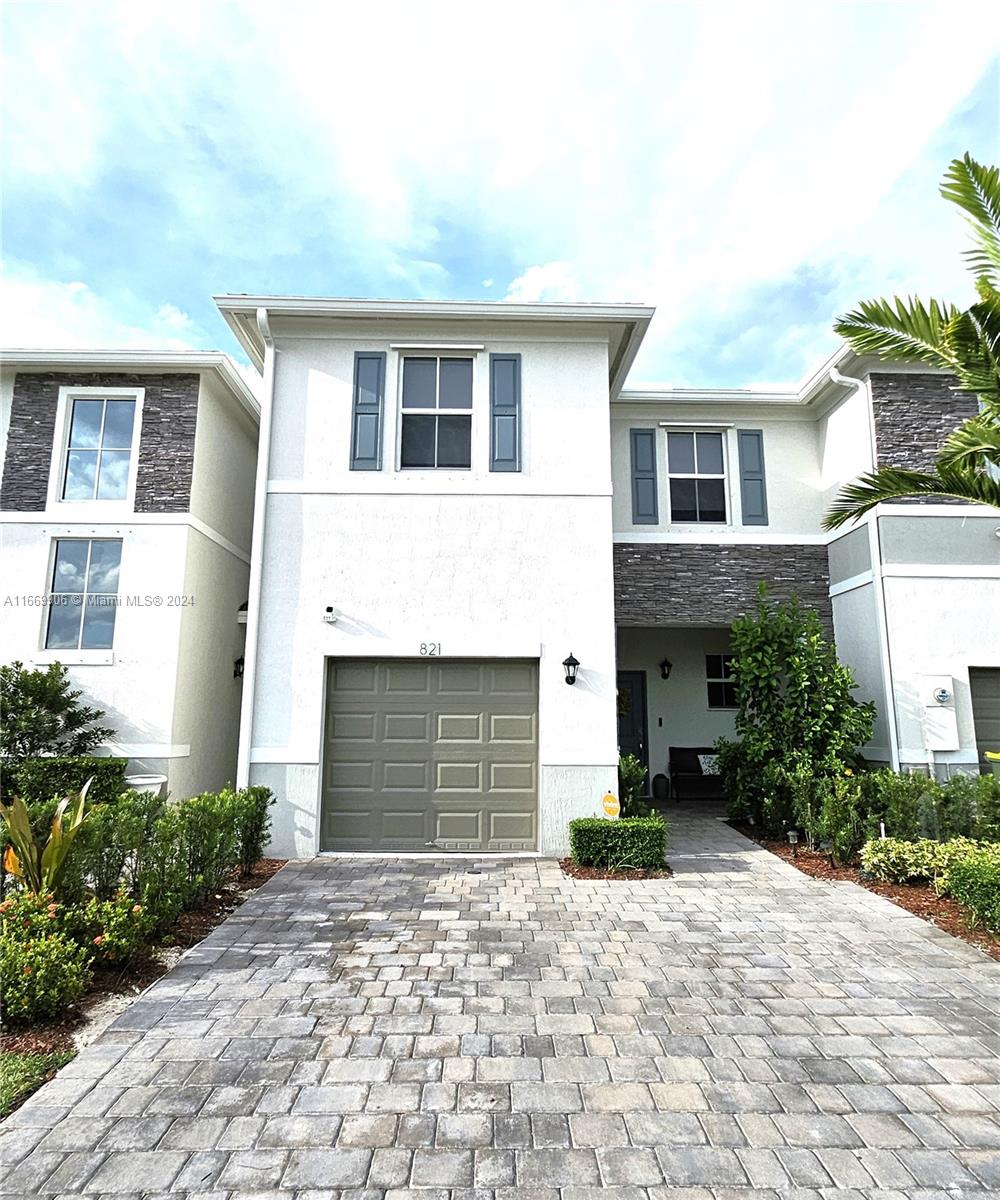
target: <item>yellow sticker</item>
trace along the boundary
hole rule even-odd
[[[620,813],[620,804],[615,795],[609,792],[603,798],[602,802],[604,811],[607,816],[611,818],[617,818]]]

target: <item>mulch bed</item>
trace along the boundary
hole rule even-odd
[[[578,865],[572,859],[567,857],[560,861],[560,865],[564,873],[574,878],[585,880],[618,880],[622,881],[667,878],[673,876],[673,872],[667,865],[660,869],[638,869],[628,868],[616,870],[610,870]]]
[[[171,947],[186,949],[202,940],[247,898],[248,894],[265,884],[286,862],[280,859],[261,859],[248,877],[235,879],[232,885],[220,893],[210,897],[200,906],[182,914],[174,926],[140,958],[132,962],[122,972],[112,967],[95,968],[92,982],[84,995],[59,1020],[25,1030],[0,1034],[0,1052],[29,1053],[47,1053],[74,1049],[73,1033],[85,1018],[88,1010],[110,996],[139,993],[171,968],[157,957],[157,951]]]
[[[730,822],[732,826],[747,837],[809,876],[826,880],[853,882],[879,895],[950,934],[977,947],[1000,962],[1000,936],[985,930],[969,928],[965,909],[950,897],[938,896],[932,886],[920,884],[896,884],[869,879],[858,867],[834,864],[828,854],[799,846],[795,854],[787,843],[760,837],[753,827],[742,823]]]

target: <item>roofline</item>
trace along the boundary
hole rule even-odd
[[[177,351],[62,349],[29,349],[12,348],[0,350],[0,365],[18,367],[106,367],[116,369],[128,367],[140,367],[146,369],[213,371],[234,397],[255,420],[259,422],[260,410],[259,402],[240,374],[229,355],[219,351]]]
[[[460,319],[492,321],[540,320],[573,323],[623,323],[631,325],[620,352],[610,366],[610,382],[612,395],[620,388],[635,358],[655,309],[642,304],[567,303],[492,301],[452,301],[323,298],[225,294],[212,297],[223,317],[245,350],[259,368],[263,363],[264,348],[256,323],[256,311],[263,307],[271,316],[354,317],[364,319]]]

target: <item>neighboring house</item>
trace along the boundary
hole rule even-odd
[[[256,521],[248,625],[239,777],[275,790],[274,848],[280,854],[344,851],[558,851],[566,847],[568,819],[600,810],[603,793],[618,790],[609,395],[617,394],[652,313],[648,308],[629,306],[295,300],[233,296],[218,298],[221,310],[264,377]],[[568,687],[564,659],[579,660],[579,677]]]
[[[838,654],[856,671],[859,698],[874,699],[878,713],[873,741],[864,751],[871,761],[941,774],[985,768],[984,750],[1000,745],[1000,513],[975,505],[910,503],[884,505],[855,527],[824,535],[820,518],[841,485],[878,463],[928,468],[945,435],[976,410],[976,399],[955,391],[947,376],[859,359],[845,348],[795,392],[627,390],[612,398],[616,612],[619,670],[624,697],[620,744],[645,758],[653,774],[666,771],[670,747],[705,747],[734,731],[735,699],[727,668],[727,625],[753,607],[760,579],[780,598],[795,593],[835,632]],[[673,664],[665,680],[660,663]]]
[[[238,612],[247,599],[259,410],[257,401],[228,358],[223,354],[12,350],[3,353],[0,371],[2,479],[0,486],[0,544],[3,572],[0,661],[38,666],[62,661],[88,701],[103,709],[116,735],[103,751],[129,757],[131,773],[165,775],[170,794],[181,798],[235,779],[244,635]]]

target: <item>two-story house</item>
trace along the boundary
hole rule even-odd
[[[239,778],[269,784],[280,798],[274,841],[281,853],[444,850],[561,852],[569,818],[598,811],[604,791],[615,791],[618,748],[643,757],[653,775],[667,771],[671,747],[705,747],[733,730],[735,699],[728,657],[730,623],[754,605],[759,582],[816,608],[879,714],[869,758],[904,768],[975,771],[983,750],[1000,739],[1000,515],[972,505],[887,505],[855,527],[832,535],[821,531],[822,513],[840,485],[878,462],[928,463],[942,437],[975,407],[939,374],[886,367],[842,352],[799,389],[781,392],[626,389],[622,384],[653,310],[632,306],[354,301],[228,296],[216,302],[264,378]]]
[[[652,311],[638,306],[342,301],[233,296],[217,299],[221,310],[264,377],[239,778],[269,785],[279,798],[273,842],[282,854],[328,851],[556,851],[566,846],[566,821],[599,808],[603,793],[618,790],[609,397],[619,391]]]
[[[735,617],[753,608],[758,583],[765,580],[773,597],[794,594],[819,613],[859,683],[858,697],[876,701],[877,717],[872,744],[864,749],[869,761],[941,774],[985,769],[984,750],[1000,747],[1000,513],[975,505],[920,503],[884,504],[858,524],[829,534],[821,530],[821,517],[842,484],[881,463],[928,470],[944,437],[976,409],[976,398],[957,392],[947,376],[862,359],[844,348],[800,388],[789,392],[626,390],[612,398],[616,615],[622,704],[621,744],[647,761],[652,773],[666,772],[671,747],[704,747],[733,732],[736,693],[728,670],[726,629]]]
[[[14,350],[2,354],[0,424],[0,549],[4,574],[0,598],[0,662],[19,660],[34,667],[60,661],[116,733],[104,751],[128,757],[132,774],[162,776],[171,794],[181,798],[235,779],[245,632],[259,411],[255,397],[225,354]]]

